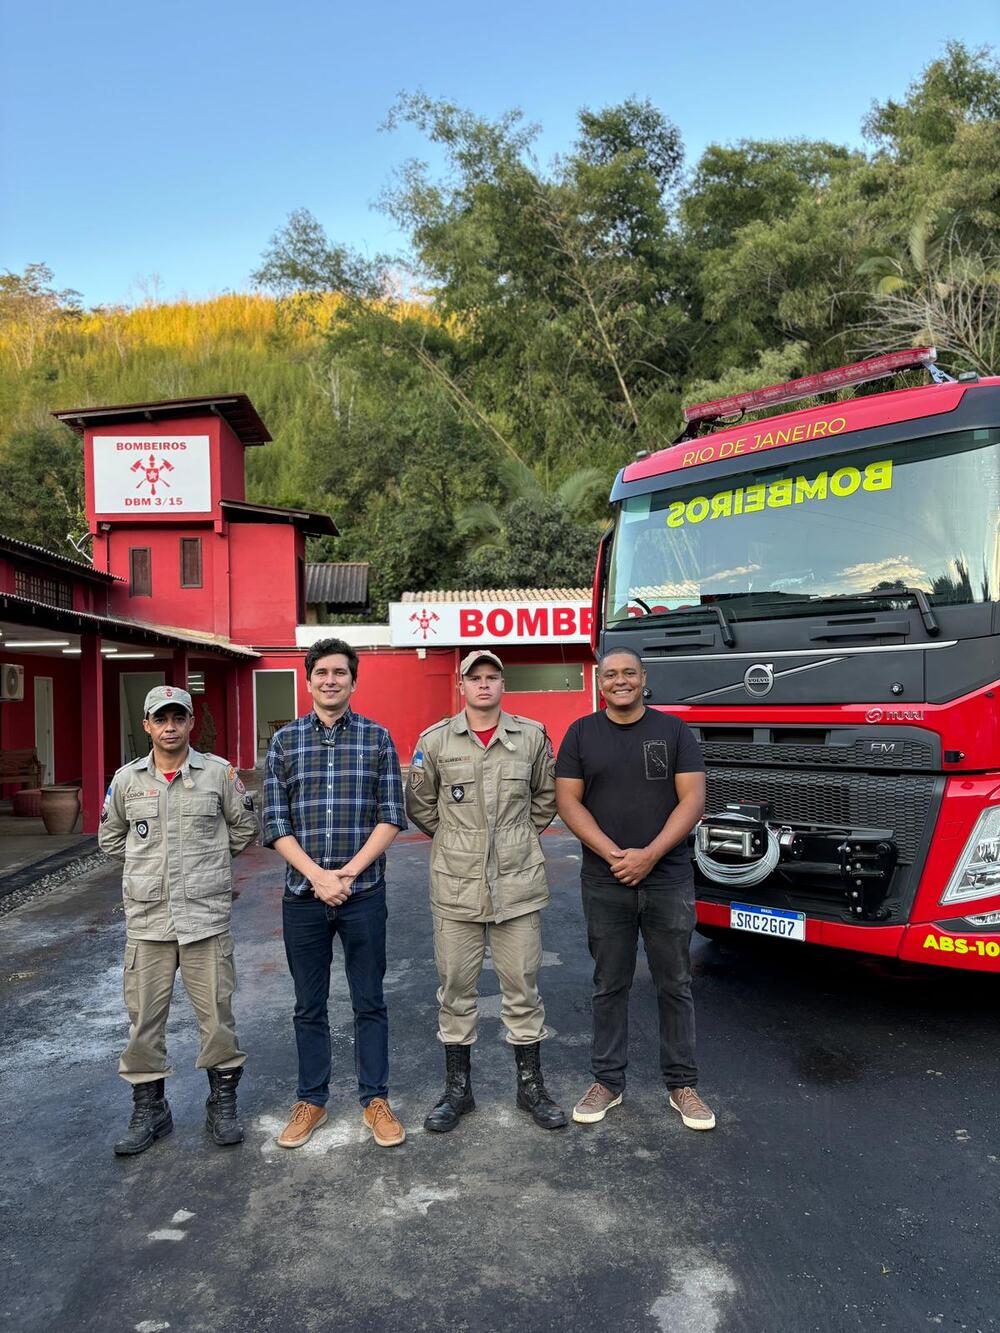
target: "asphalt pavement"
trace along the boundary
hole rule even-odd
[[[783,941],[694,942],[702,1093],[719,1118],[713,1133],[689,1132],[667,1106],[657,1067],[655,995],[641,956],[632,997],[631,1060],[625,1102],[601,1123],[545,1133],[515,1108],[513,1053],[502,1041],[496,974],[483,971],[480,1038],[472,1053],[477,1110],[448,1135],[425,1134],[420,1122],[442,1087],[426,877],[428,842],[410,834],[390,851],[389,973],[392,1104],[409,1131],[401,1148],[378,1149],[363,1126],[353,1076],[350,1006],[338,956],[331,998],[335,1074],[329,1121],[301,1151],[283,1151],[273,1142],[295,1097],[291,988],[281,943],[280,864],[275,854],[254,848],[236,862],[237,1024],[249,1061],[239,1095],[247,1142],[219,1150],[203,1130],[207,1079],[195,1068],[195,1020],[178,982],[168,1033],[175,1132],[136,1159],[115,1159],[110,1147],[129,1117],[129,1091],[114,1071],[126,1034],[120,974],[124,927],[117,870],[106,865],[0,918],[0,1326],[21,1332],[227,1333],[245,1330],[521,1330],[614,1330],[626,1333],[837,1333],[841,1330],[996,1329],[1000,1326],[1000,1146],[996,979],[931,969],[902,971],[881,962]],[[590,962],[579,903],[577,843],[561,829],[544,837],[554,898],[544,917],[542,989],[552,1036],[542,1048],[547,1084],[568,1110],[588,1084]]]

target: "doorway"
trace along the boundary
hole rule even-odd
[[[150,741],[143,728],[145,698],[150,689],[165,683],[165,673],[161,672],[123,672],[120,677],[121,763],[125,764],[149,753]]]
[[[35,750],[42,767],[42,784],[47,785],[54,783],[54,732],[53,709],[53,678],[44,676],[35,676],[34,683]]]
[[[254,689],[254,710],[256,733],[256,760],[259,764],[266,753],[271,737],[279,727],[297,716],[296,687],[296,670],[271,669],[253,671]]]

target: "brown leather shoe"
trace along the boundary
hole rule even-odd
[[[689,1087],[671,1089],[669,1097],[669,1105],[679,1113],[685,1126],[694,1130],[712,1130],[716,1123],[714,1113],[702,1100],[694,1089]]]
[[[573,1112],[573,1120],[579,1123],[594,1123],[602,1120],[610,1109],[621,1104],[623,1098],[621,1094],[616,1094],[599,1082],[595,1082],[575,1106]]]
[[[277,1144],[282,1147],[292,1149],[303,1146],[310,1138],[315,1130],[326,1122],[328,1118],[326,1108],[302,1101],[298,1101],[293,1106],[289,1122],[277,1137]]]
[[[391,1110],[387,1101],[382,1098],[375,1098],[364,1108],[363,1115],[365,1124],[371,1131],[376,1143],[383,1147],[395,1146],[405,1141],[405,1129]]]

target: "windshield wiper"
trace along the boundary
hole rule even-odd
[[[831,595],[821,598],[822,601],[860,601],[893,599],[908,596],[914,599],[927,633],[932,636],[940,633],[940,625],[923,589],[912,587],[900,587],[893,589],[882,589],[869,592],[853,592]]]
[[[716,604],[702,604],[695,606],[689,606],[656,613],[656,620],[696,614],[697,613],[714,615],[720,625],[723,643],[728,647],[734,647],[735,639],[729,622],[720,606]],[[651,614],[645,602],[638,598],[632,598],[645,609],[647,616]],[[633,621],[637,627],[641,626],[646,617]]]

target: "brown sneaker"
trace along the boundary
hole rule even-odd
[[[715,1115],[702,1100],[694,1089],[689,1087],[670,1089],[669,1105],[680,1114],[684,1125],[692,1130],[712,1130],[716,1125]]]
[[[599,1082],[595,1082],[575,1106],[573,1112],[573,1121],[580,1123],[592,1123],[601,1121],[609,1110],[621,1104],[623,1099],[622,1094],[615,1095],[612,1091]]]
[[[375,1098],[364,1108],[363,1115],[365,1124],[371,1131],[376,1143],[383,1147],[395,1146],[405,1141],[405,1129],[391,1110],[387,1101],[382,1098]]]
[[[292,1149],[303,1146],[310,1138],[315,1130],[326,1122],[328,1118],[326,1108],[302,1101],[297,1101],[293,1106],[289,1122],[275,1140],[280,1147]]]

